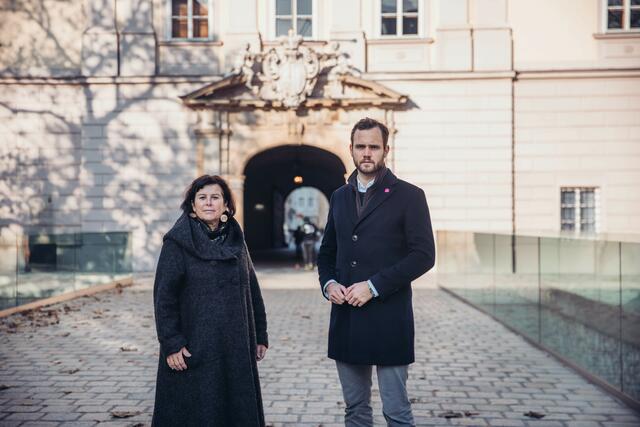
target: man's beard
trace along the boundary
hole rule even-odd
[[[385,165],[384,159],[377,163],[373,163],[373,167],[369,167],[369,169],[366,169],[362,168],[362,164],[365,163],[361,161],[359,164],[355,164],[358,171],[365,175],[371,175],[375,174],[382,169]],[[371,165],[371,162],[369,162],[368,165]]]

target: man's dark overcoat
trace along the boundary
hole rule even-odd
[[[160,351],[153,422],[153,426],[264,426],[263,410],[256,358],[256,344],[267,345],[266,316],[261,294],[240,226],[231,218],[227,236],[222,244],[211,241],[202,228],[195,220],[183,215],[165,236],[157,268],[154,289],[154,303]],[[186,359],[187,371],[173,371],[167,365],[166,356],[180,350],[184,345],[192,356]]]
[[[422,189],[396,178],[392,171],[388,171],[369,191],[374,191],[358,218],[356,207],[355,171],[349,180],[352,184],[346,184],[335,191],[331,197],[328,220],[318,258],[318,264],[321,288],[332,278],[346,287],[358,282],[371,280],[379,295],[361,307],[354,307],[345,302],[341,305],[332,304],[329,331],[328,356],[332,359],[353,364],[382,365],[406,365],[414,362],[414,329],[411,282],[429,270],[435,263],[435,249],[429,213],[425,195]]]

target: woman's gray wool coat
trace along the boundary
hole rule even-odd
[[[157,268],[154,289],[154,304],[160,351],[153,422],[153,426],[265,426],[256,358],[256,344],[268,345],[265,310],[261,294],[241,228],[234,218],[230,219],[228,235],[222,244],[212,242],[196,221],[183,214],[165,236]],[[172,371],[166,363],[166,356],[180,350],[184,345],[192,357],[185,358],[188,369],[184,371]]]

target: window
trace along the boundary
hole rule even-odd
[[[288,35],[289,30],[293,30],[293,33],[309,39],[313,36],[313,0],[276,0],[276,12],[275,16],[276,22],[276,37]]]
[[[565,231],[588,232],[597,232],[597,210],[598,192],[596,188],[592,187],[583,188],[565,187],[561,189],[561,230]]]
[[[210,2],[213,0],[171,0],[171,6],[170,39],[196,39],[206,40],[210,39],[210,9]]]
[[[626,31],[633,30],[640,31],[640,0],[606,0],[606,31]]]
[[[418,35],[418,0],[380,0],[381,4],[381,20],[380,35],[387,36]]]

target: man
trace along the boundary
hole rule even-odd
[[[304,222],[301,227],[303,235],[302,237],[303,255],[304,266],[305,270],[313,270],[316,260],[316,244],[318,232],[318,228],[311,221],[309,217],[304,217]]]
[[[373,426],[373,416],[370,404],[372,365],[376,366],[384,416],[389,426],[414,426],[414,421],[406,389],[408,365],[414,362],[414,330],[411,282],[434,266],[435,251],[429,213],[424,192],[419,188],[399,179],[384,166],[388,151],[388,130],[384,124],[365,117],[352,128],[350,150],[356,168],[345,185],[336,190],[331,197],[327,226],[318,257],[318,269],[323,294],[332,304],[329,332],[328,357],[335,360],[346,404],[345,426]]]

